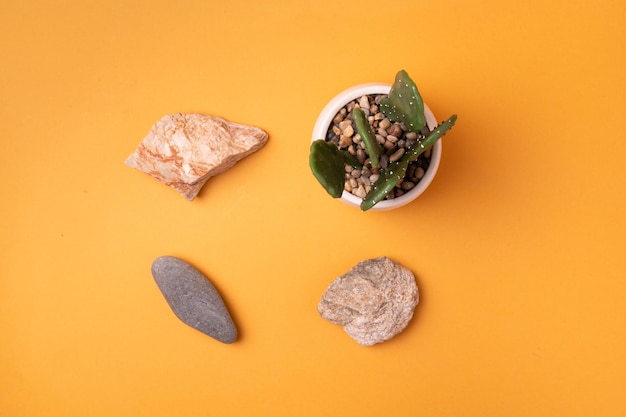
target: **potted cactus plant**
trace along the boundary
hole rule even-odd
[[[404,205],[421,194],[431,181],[437,169],[441,153],[440,138],[455,124],[457,116],[453,115],[438,125],[431,111],[423,102],[417,87],[405,70],[398,71],[393,85],[377,84],[364,84],[345,91],[330,102],[319,117],[314,129],[309,158],[310,167],[316,179],[333,198],[340,198],[349,204],[357,206],[362,210],[384,210]]]

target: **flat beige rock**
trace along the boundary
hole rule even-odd
[[[404,330],[412,318],[419,299],[419,291],[412,272],[398,263],[386,257],[381,257],[362,261],[330,284],[318,305],[318,311],[321,317],[332,323],[342,326],[348,335],[362,346],[369,346],[389,340]]]
[[[193,200],[209,178],[224,172],[232,167],[239,161],[264,146],[268,139],[267,133],[258,127],[230,122],[220,117],[201,114],[173,114],[165,116],[156,123],[134,152],[125,161],[126,165],[148,174],[169,186],[174,188],[189,200]]]

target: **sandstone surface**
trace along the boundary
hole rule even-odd
[[[129,166],[152,176],[165,184],[174,188],[189,200],[193,200],[209,178],[224,172],[232,167],[239,161],[264,146],[268,139],[268,133],[257,127],[231,122],[217,116],[192,113],[167,115],[155,123],[147,135],[125,162]]]
[[[318,305],[318,311],[322,318],[339,325],[360,345],[369,346],[389,340],[404,330],[412,318],[415,308],[419,301],[419,294],[414,275],[408,269],[386,257],[363,260],[345,274],[337,278],[330,284]]]

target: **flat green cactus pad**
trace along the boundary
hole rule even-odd
[[[382,100],[379,107],[382,112],[393,122],[401,122],[411,131],[419,133],[426,123],[422,98],[415,84],[406,71],[402,70],[396,74],[395,81],[390,90],[388,98]]]
[[[309,160],[310,167],[315,177],[329,194],[334,198],[341,197],[344,187],[344,175],[345,171],[344,164],[344,156],[334,144],[321,139],[315,141],[311,144]]]

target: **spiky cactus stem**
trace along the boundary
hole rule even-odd
[[[402,159],[389,165],[384,171],[381,171],[379,178],[373,185],[370,191],[363,200],[360,206],[362,211],[367,211],[386,197],[405,176],[409,164],[417,160],[420,154],[429,148],[447,132],[455,123],[457,118],[456,113],[447,120],[439,125],[423,140],[418,142],[403,155]]]
[[[359,134],[365,145],[365,147],[370,159],[371,166],[375,169],[379,167],[379,158],[383,151],[381,146],[376,139],[375,135],[362,109],[356,106],[353,110],[353,120],[354,120]]]
[[[316,178],[324,188],[333,198],[337,198],[341,197],[344,187],[344,164],[346,160],[335,144],[320,139],[315,141],[311,144],[309,162],[311,170]]]

